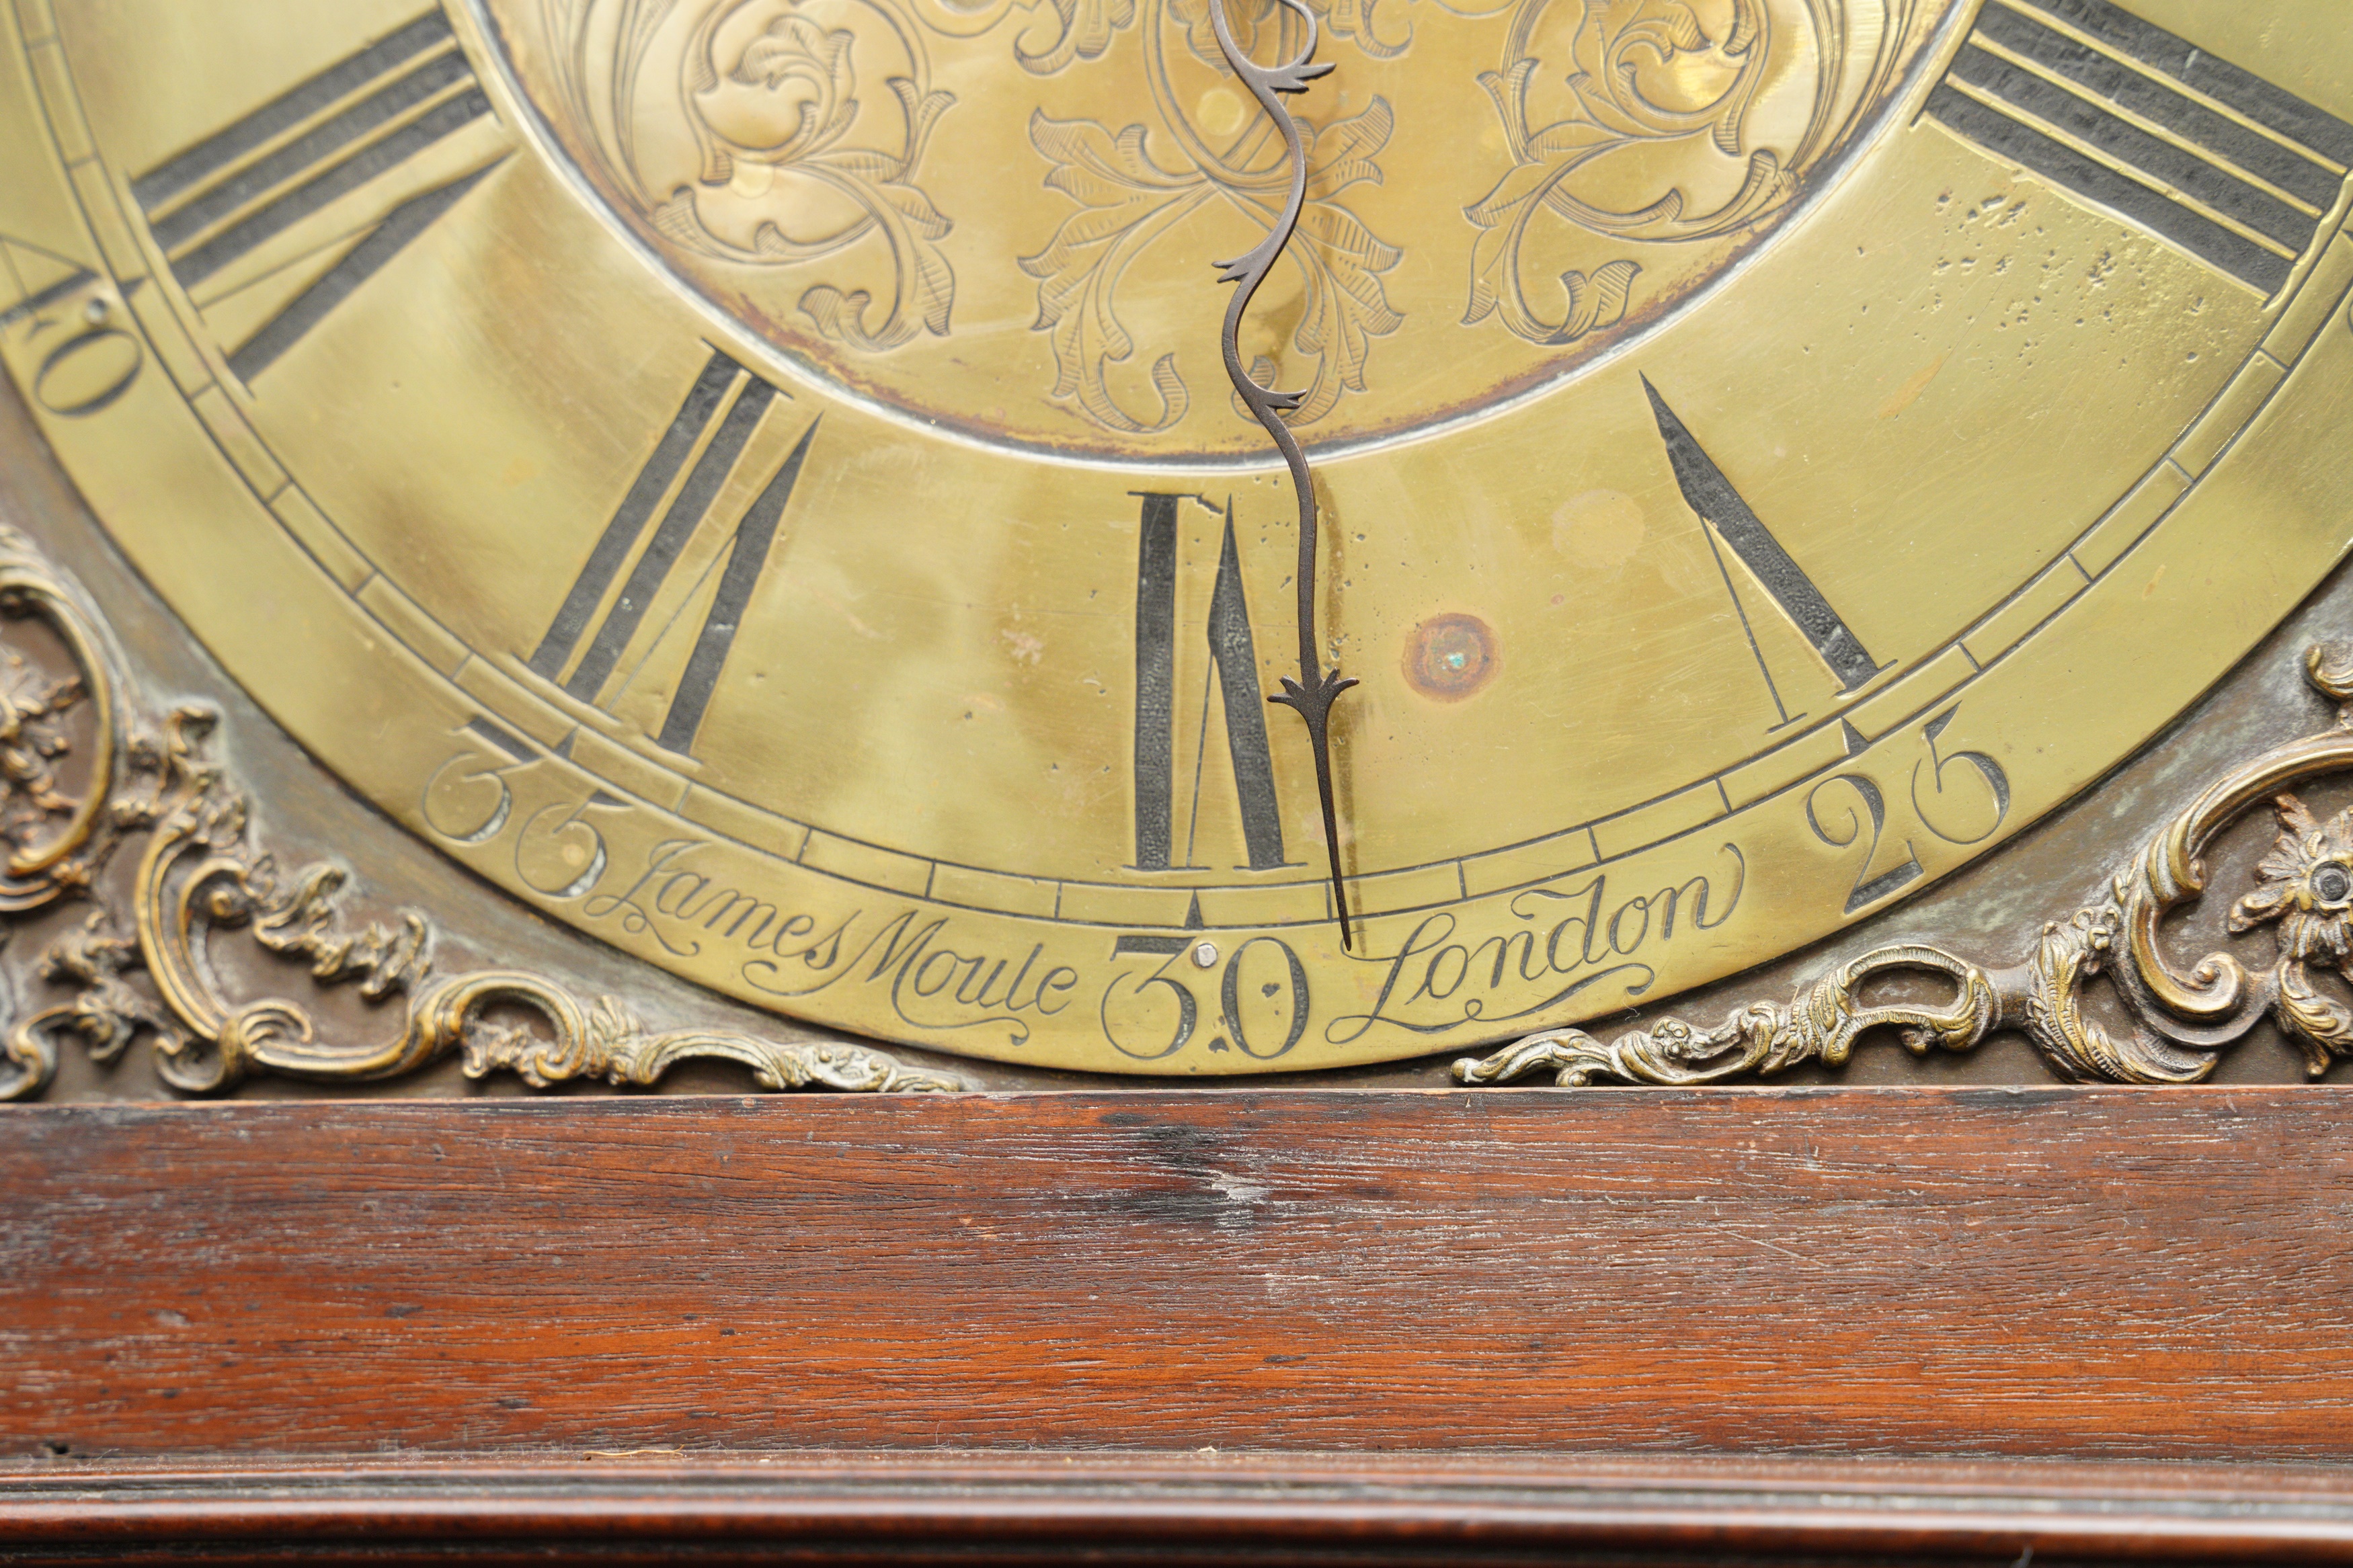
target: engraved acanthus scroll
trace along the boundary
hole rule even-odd
[[[1796,197],[1801,176],[1832,152],[1862,107],[1888,91],[1913,26],[1915,0],[1811,0],[1800,19],[1778,18],[1767,0],[1731,0],[1729,25],[1706,27],[1690,0],[1584,0],[1572,27],[1548,29],[1569,39],[1566,95],[1548,94],[1555,118],[1539,124],[1535,89],[1560,61],[1542,58],[1539,28],[1566,0],[1524,0],[1515,9],[1503,70],[1481,73],[1514,163],[1513,169],[1463,214],[1480,231],[1472,242],[1467,326],[1495,318],[1515,335],[1535,342],[1565,345],[1623,318],[1641,265],[1624,255],[1556,273],[1564,300],[1550,314],[1529,295],[1527,276],[1541,261],[1584,248],[1546,235],[1548,226],[1627,242],[1689,242],[1724,236],[1771,215]],[[1801,121],[1781,146],[1763,126],[1767,98],[1794,80],[1809,97]],[[1641,179],[1628,185],[1628,156],[1641,158]]]
[[[1280,132],[1222,58],[1207,0],[472,0],[517,87],[601,203],[720,310],[846,388],[996,439],[1151,458],[1249,450],[1223,399],[1203,396],[1208,363],[1186,310],[1194,254],[1241,254],[1284,215],[1292,165]],[[1617,329],[1654,321],[1691,301],[1898,100],[1906,72],[1960,0],[1232,0],[1227,25],[1247,58],[1289,58],[1312,24],[1349,50],[1349,89],[1296,121],[1309,168],[1305,199],[1243,356],[1254,381],[1305,387],[1290,426],[1329,441],[1417,426],[1558,375]]]
[[[1039,328],[1050,333],[1059,374],[1053,395],[1107,428],[1142,434],[1168,428],[1184,416],[1191,397],[1174,353],[1155,359],[1149,377],[1157,408],[1138,413],[1113,389],[1113,369],[1130,361],[1135,344],[1119,312],[1122,282],[1145,253],[1208,213],[1229,207],[1256,228],[1286,228],[1303,293],[1288,348],[1313,369],[1287,423],[1310,426],[1332,412],[1345,393],[1364,391],[1373,340],[1396,332],[1404,319],[1389,301],[1383,280],[1404,255],[1352,211],[1345,192],[1383,180],[1378,162],[1396,127],[1390,102],[1375,95],[1362,110],[1314,124],[1292,116],[1282,126],[1262,113],[1227,144],[1199,123],[1177,79],[1180,68],[1223,64],[1208,0],[1145,0],[1142,46],[1156,129],[1132,122],[1114,132],[1099,121],[1031,116],[1029,141],[1052,167],[1046,183],[1078,204],[1044,247],[1019,263],[1039,283]],[[1313,29],[1312,7],[1236,8],[1229,26],[1242,54],[1294,51],[1302,27]],[[1298,136],[1307,173],[1303,199],[1294,215],[1286,203],[1293,174],[1289,137]],[[1249,373],[1263,384],[1282,374],[1271,359],[1259,357]]]
[[[2310,683],[2341,706],[2333,728],[2273,750],[2215,782],[2114,873],[2106,899],[2045,925],[2032,952],[2009,967],[1987,967],[1931,946],[1901,943],[1862,953],[1802,990],[1787,1005],[1754,1002],[1709,1030],[1672,1017],[1607,1043],[1577,1028],[1546,1031],[1453,1067],[1458,1080],[1495,1085],[1548,1071],[1565,1088],[1608,1078],[1639,1084],[1696,1085],[1749,1073],[1770,1075],[1807,1062],[1842,1067],[1861,1037],[1887,1030],[1915,1053],[1971,1050],[1997,1030],[2023,1032],[2056,1076],[2070,1081],[2156,1085],[2199,1082],[2267,1013],[2302,1052],[2313,1078],[2353,1053],[2353,1006],[2315,985],[2319,972],[2353,974],[2353,809],[2320,822],[2290,789],[2308,780],[2353,769],[2353,642],[2314,646],[2305,662]],[[2253,972],[2232,952],[2211,952],[2185,972],[2165,953],[2159,931],[2167,917],[2205,891],[2204,853],[2225,827],[2267,800],[2278,814],[2279,840],[2256,868],[2257,886],[2235,902],[2227,924],[2235,934],[2274,924],[2276,957],[2267,968]],[[1861,992],[1875,976],[1903,971],[1937,973],[1954,984],[1943,1005],[1868,1005]],[[2085,987],[2105,974],[2130,1023],[2120,1034],[2085,1014]]]
[[[783,0],[733,0],[681,7],[669,0],[546,0],[545,27],[560,47],[556,77],[570,121],[588,137],[602,178],[671,245],[717,262],[808,275],[797,309],[819,334],[869,353],[901,346],[923,331],[940,337],[948,332],[956,279],[940,244],[952,226],[916,179],[926,144],[955,95],[933,89],[923,41],[902,15],[880,0],[825,7],[823,18]],[[816,276],[819,264],[857,268],[839,278]],[[871,262],[887,257],[887,275]]]
[[[688,1058],[721,1058],[746,1065],[760,1086],[875,1091],[956,1089],[960,1079],[907,1068],[882,1052],[840,1041],[772,1041],[716,1030],[651,1031],[613,997],[586,1001],[543,976],[510,969],[434,975],[431,927],[413,911],[388,924],[345,925],[335,904],[346,873],[329,864],[286,875],[249,841],[247,803],[205,753],[210,714],[184,706],[151,727],[136,712],[97,621],[71,584],[15,531],[0,527],[0,617],[39,621],[60,641],[76,674],[47,679],[12,648],[0,679],[0,839],[8,850],[0,915],[23,916],[79,898],[92,912],[52,943],[37,963],[41,976],[73,994],[13,1022],[0,1046],[0,1100],[29,1099],[47,1088],[69,1037],[103,1063],[142,1041],[153,1047],[158,1074],[183,1093],[216,1093],[256,1074],[343,1082],[393,1078],[458,1052],[470,1077],[512,1070],[536,1088],[575,1078],[646,1086]],[[352,984],[369,1003],[401,1003],[398,1026],[380,1040],[351,1046],[322,1038],[309,1009],[287,996],[233,997],[211,952],[216,935],[242,930],[264,951],[301,962],[318,985]],[[137,844],[127,922],[100,897],[94,882],[110,859]],[[58,770],[74,750],[65,721],[79,717],[92,734],[80,779],[68,782]]]

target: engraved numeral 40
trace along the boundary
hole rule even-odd
[[[49,414],[63,418],[84,418],[111,406],[131,390],[144,363],[144,350],[134,333],[110,321],[113,308],[96,272],[47,249],[0,235],[0,333],[14,337],[33,351],[26,380],[34,402]]]

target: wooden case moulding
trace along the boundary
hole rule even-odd
[[[779,1458],[612,1456],[587,1467],[512,1460],[350,1460],[272,1468],[125,1465],[19,1478],[0,1506],[0,1554],[14,1562],[162,1561],[446,1562],[660,1562],[1319,1563],[2312,1563],[2339,1559],[2353,1499],[2307,1473],[2274,1467],[2221,1468],[2189,1478],[2160,1466],[1772,1462],[1651,1463],[1619,1458],[1346,1455],[998,1457],[814,1452]]]
[[[675,1447],[1586,1450],[2305,1461],[2350,1458],[2353,1159],[2328,1094],[2199,1090],[1776,1090],[1592,1094],[1124,1093],[1013,1097],[30,1108],[10,1116],[4,1162],[15,1213],[0,1241],[11,1298],[5,1427],[23,1439],[125,1458],[250,1452]]]
[[[1059,1552],[1161,1559],[1507,1560],[1576,1546],[1688,1562],[1723,1553],[2063,1560],[2152,1552],[2219,1562],[2353,1552],[2348,1227],[2353,1160],[2326,1092],[2195,1088],[1450,1093],[1312,1092],[26,1107],[11,1112],[0,1168],[16,1200],[0,1247],[8,1300],[0,1423],[19,1457],[0,1485],[0,1542],[121,1549],[206,1541],[231,1554],[286,1538],[318,1551],[588,1542],[797,1543],[814,1557],[940,1551],[1005,1562]]]

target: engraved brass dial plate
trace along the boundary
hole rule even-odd
[[[1295,105],[1312,132],[1307,208],[1242,344],[1301,405],[1326,533],[1318,623],[1354,690],[1333,722],[1356,950],[1334,923],[1311,762],[1268,693],[1290,651],[1293,496],[1219,371],[1211,270],[1262,236],[1289,173],[1187,0],[16,0],[0,13],[0,358],[112,537],[242,684],[350,785],[499,888],[620,949],[761,1006],[881,1037],[1049,1067],[1198,1074],[1326,1067],[1471,1047],[1663,997],[1861,921],[2009,837],[2158,731],[2329,571],[2351,539],[2353,42],[2337,0],[1316,0],[1331,74]],[[1234,1],[1253,58],[1289,53],[1278,6]]]

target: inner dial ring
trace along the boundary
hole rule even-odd
[[[935,428],[1028,452],[1143,465],[1249,463],[1263,446],[1225,392],[1201,284],[1202,258],[1241,254],[1273,218],[1284,174],[1281,144],[1217,55],[1204,0],[1145,0],[1125,24],[1099,4],[1067,9],[925,0],[704,0],[667,7],[629,0],[467,0],[504,86],[593,202],[681,284],[802,374]],[[1716,0],[1671,8],[1563,0],[1461,0],[1412,15],[1326,16],[1324,54],[1340,71],[1308,107],[1310,204],[1243,345],[1261,381],[1305,390],[1293,426],[1323,454],[1444,427],[1543,391],[1688,306],[1828,183],[1838,162],[1890,114],[1954,8],[1947,0],[1870,0],[1832,7]],[[1272,4],[1233,8],[1245,49],[1289,51],[1296,29]]]

